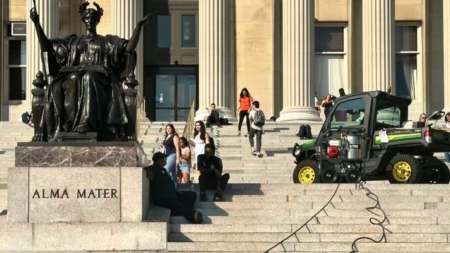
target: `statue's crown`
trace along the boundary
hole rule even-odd
[[[83,16],[88,12],[91,10],[96,11],[100,18],[103,14],[103,9],[95,2],[93,2],[93,5],[97,8],[95,9],[91,9],[93,8],[87,9],[87,7],[89,4],[89,2],[87,1],[83,3],[79,6],[79,13],[82,17]]]

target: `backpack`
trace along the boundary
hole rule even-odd
[[[21,116],[22,118],[22,122],[26,124],[28,124],[30,122],[31,116],[28,112],[24,112]]]
[[[259,127],[264,125],[265,123],[265,116],[262,110],[255,110],[255,112],[253,118],[253,124],[254,122],[255,126],[257,126]]]

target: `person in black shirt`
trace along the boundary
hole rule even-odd
[[[165,168],[167,155],[157,151],[152,157],[153,165],[146,167],[147,177],[150,181],[150,193],[153,203],[158,206],[169,208],[172,216],[184,216],[189,221],[193,223],[202,223],[202,214],[194,209],[194,205],[197,197],[197,193],[190,191],[177,191],[171,177]]]
[[[215,156],[215,146],[210,143],[205,145],[205,149],[204,154],[198,156],[197,164],[200,174],[199,178],[200,192],[200,201],[206,201],[206,189],[215,189],[216,193],[214,197],[214,201],[219,201],[223,200],[222,194],[226,186],[229,179],[229,173],[222,175],[222,171],[223,167],[221,159]]]
[[[210,114],[207,118],[206,127],[211,127],[211,124],[215,124],[220,125],[220,117],[219,113],[216,109],[216,107],[215,103],[212,103],[210,109],[211,110]]]

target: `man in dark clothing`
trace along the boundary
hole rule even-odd
[[[206,201],[206,189],[215,189],[216,193],[214,197],[214,201],[219,201],[223,200],[222,194],[226,186],[229,179],[229,173],[222,175],[222,171],[223,167],[221,159],[215,156],[215,147],[212,143],[205,144],[205,149],[204,154],[198,156],[197,164],[200,174],[199,178],[200,192],[200,201]]]
[[[210,114],[207,118],[206,125],[206,127],[210,127],[212,123],[215,124],[219,124],[220,126],[220,117],[219,113],[216,109],[216,107],[215,103],[212,103],[210,109],[211,110]]]
[[[193,223],[202,223],[202,214],[194,209],[193,209],[197,196],[195,192],[189,191],[183,191],[179,192],[175,189],[175,185],[172,180],[172,179],[165,168],[167,155],[157,151],[152,157],[153,165],[146,167],[147,177],[150,181],[150,192],[152,201],[156,205],[169,208],[172,216],[184,216],[189,221]]]

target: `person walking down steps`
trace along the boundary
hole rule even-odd
[[[249,141],[251,148],[251,150],[252,154],[258,156],[258,157],[262,157],[261,151],[262,139],[263,127],[265,123],[265,117],[264,112],[260,109],[259,108],[260,106],[259,101],[253,101],[252,106],[252,110],[250,111],[250,115],[249,119],[251,123],[251,126],[249,136]],[[255,150],[254,143],[254,137],[256,134],[256,148]]]
[[[248,135],[250,130],[249,113],[253,100],[247,88],[243,88],[241,91],[239,101],[239,106],[238,111],[237,113],[239,118],[238,129],[238,136],[242,135],[241,134],[241,129],[244,117],[246,118],[247,132]]]

